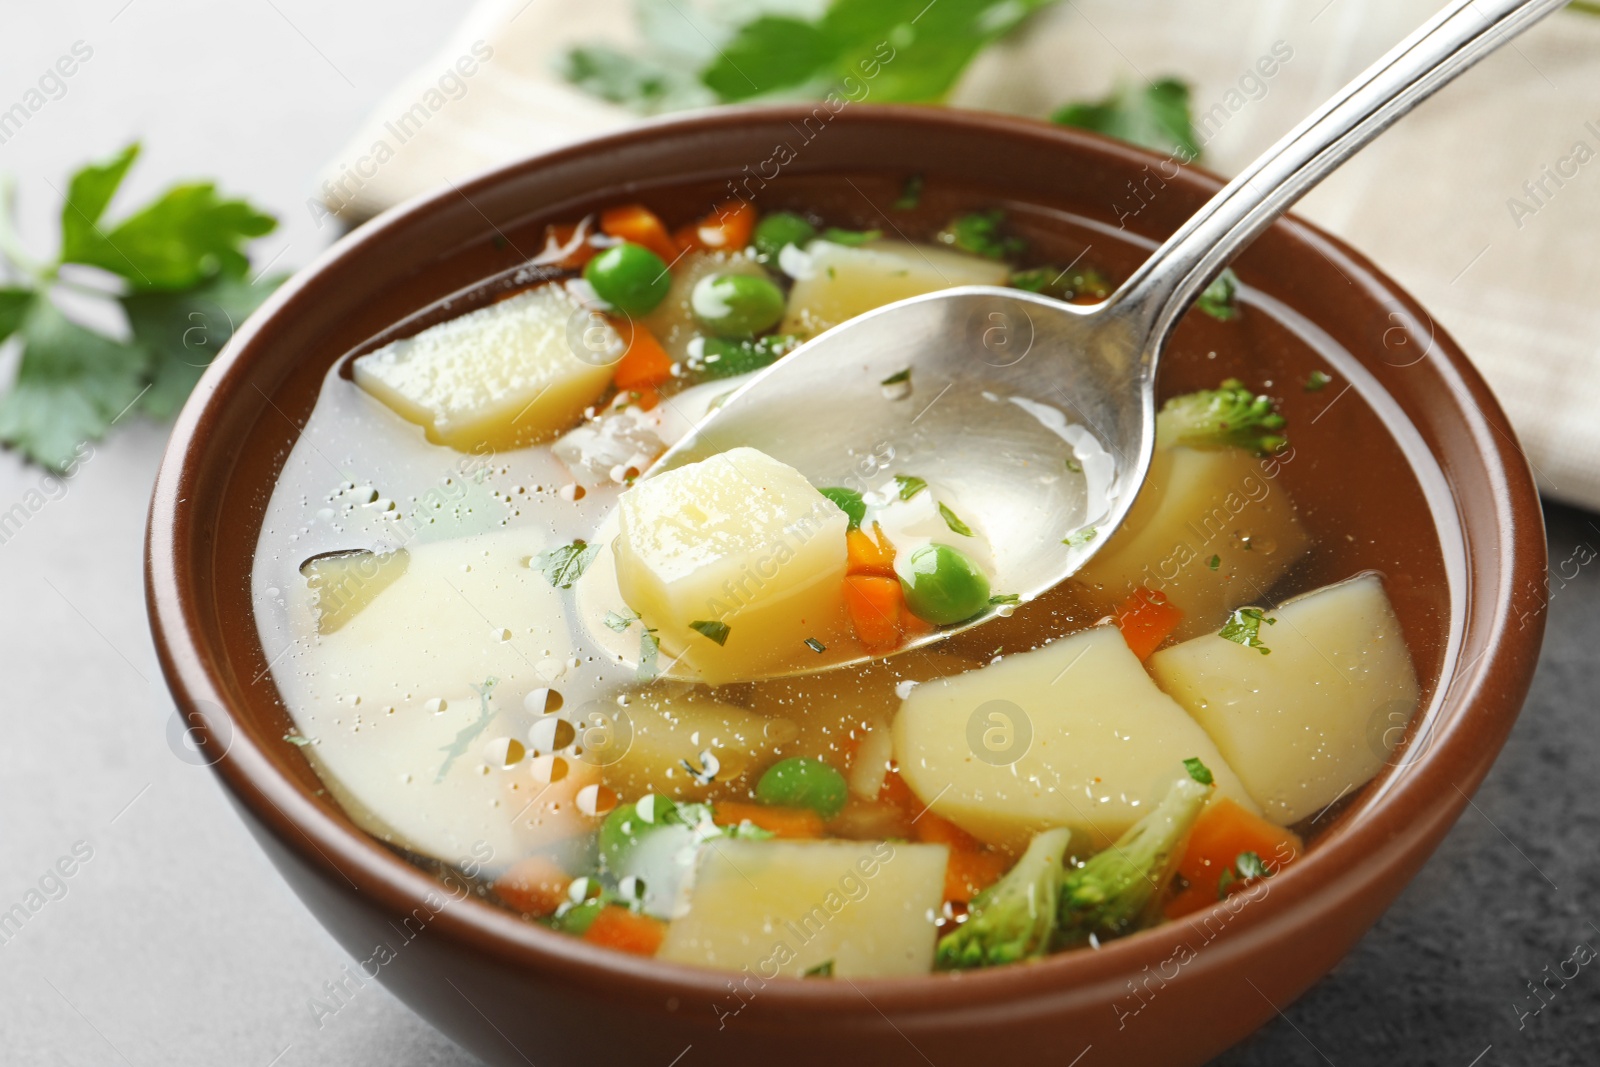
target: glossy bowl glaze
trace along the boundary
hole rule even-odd
[[[802,981],[688,968],[601,950],[526,922],[419,868],[360,831],[326,793],[298,749],[282,740],[289,725],[251,616],[248,574],[275,475],[334,361],[403,318],[514,264],[539,247],[543,224],[623,198],[643,197],[673,217],[691,217],[733,186],[781,206],[826,189],[831,210],[872,225],[907,173],[925,173],[929,188],[967,189],[996,203],[1034,205],[1027,225],[1064,230],[1118,277],[1219,187],[1214,177],[1093,136],[1024,120],[935,109],[849,107],[726,110],[652,124],[514,164],[402,207],[355,231],[291,281],[233,338],[179,418],[154,494],[148,538],[147,599],[162,665],[177,702],[252,831],[299,895],[367,973],[468,1049],[492,1064],[980,1064],[994,1060],[1094,1065],[1199,1064],[1243,1037],[1312,985],[1350,949],[1428,858],[1491,765],[1526,695],[1542,632],[1543,529],[1534,484],[1502,412],[1469,362],[1420,307],[1353,250],[1291,218],[1276,224],[1236,263],[1258,321],[1255,347],[1274,361],[1304,462],[1289,487],[1320,528],[1391,538],[1390,586],[1425,684],[1426,707],[1381,775],[1327,815],[1309,856],[1258,889],[1190,919],[1029,965],[915,979]],[[1307,350],[1330,362],[1356,395],[1305,394],[1285,376],[1305,371]],[[1165,369],[1165,392],[1215,383],[1218,365]],[[1327,581],[1344,576],[1335,544],[1306,565]]]

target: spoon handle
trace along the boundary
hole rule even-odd
[[[1320,180],[1443,85],[1544,16],[1565,5],[1566,0],[1456,0],[1394,48],[1246,168],[1168,239],[1108,301],[1104,311],[1127,322],[1133,335],[1142,338],[1141,373],[1150,377],[1168,331],[1219,270]]]

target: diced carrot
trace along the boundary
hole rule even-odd
[[[868,653],[883,653],[894,650],[901,644],[903,597],[899,579],[867,575],[850,575],[844,579],[844,599],[856,636]]]
[[[553,914],[566,899],[572,878],[547,856],[535,855],[516,862],[492,885],[495,893],[510,906],[529,916],[542,917]]]
[[[651,332],[642,325],[622,319],[612,319],[611,323],[628,347],[617,365],[614,374],[614,383],[619,390],[642,389],[659,385],[671,379],[674,362]]]
[[[967,851],[980,851],[983,847],[982,843],[953,823],[929,811],[923,811],[913,824],[913,832],[917,842],[948,845],[952,850]]]
[[[726,801],[713,804],[713,820],[717,825],[734,826],[747,822],[780,838],[809,839],[821,837],[823,832],[823,821],[819,813],[809,808],[797,808]]]
[[[1171,604],[1163,593],[1140,587],[1116,609],[1115,620],[1129,647],[1140,660],[1146,659],[1173,633],[1183,618],[1182,610]]]
[[[666,933],[667,923],[632,911],[626,907],[611,905],[600,910],[582,935],[583,941],[642,956],[655,956]]]
[[[998,881],[1006,871],[1009,864],[1007,858],[1000,853],[988,851],[965,851],[951,848],[945,876],[944,899],[949,902],[968,903],[981,891]]]
[[[645,247],[670,264],[679,256],[679,250],[660,219],[647,208],[640,204],[634,203],[611,208],[601,213],[600,226],[604,233]]]
[[[925,811],[926,807],[895,770],[891,769],[886,775],[878,797],[879,802],[889,804],[902,810],[911,818]]]
[[[1218,797],[1211,802],[1196,821],[1178,869],[1190,886],[1166,905],[1165,912],[1169,918],[1175,918],[1201,909],[1219,900],[1219,886],[1225,873],[1233,869],[1240,853],[1255,852],[1269,872],[1276,873],[1300,856],[1304,845],[1298,835],[1250,812],[1230,798]],[[1229,892],[1248,887],[1243,879],[1228,885]]]
[[[691,223],[680,227],[673,231],[671,235],[674,243],[681,252],[700,250],[704,248],[700,240],[698,223]]]
[[[553,224],[546,227],[543,253],[550,254],[565,248],[572,243],[582,227],[586,237],[589,231],[587,227],[581,224]],[[563,258],[556,261],[553,265],[568,269],[580,269],[598,252],[586,239],[575,245]]]
[[[847,574],[863,574],[894,578],[895,573],[893,568],[896,550],[878,524],[874,522],[871,536],[859,528],[847,532]]]
[[[654,388],[646,388],[631,390],[633,396],[632,403],[642,411],[649,412],[660,402],[660,395]]]
[[[698,246],[712,250],[734,251],[745,248],[750,242],[757,220],[757,213],[753,205],[744,200],[732,199],[718,204],[697,226]]]

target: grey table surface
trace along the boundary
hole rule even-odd
[[[316,1017],[310,1003],[349,961],[291,894],[244,831],[209,772],[185,757],[146,628],[140,571],[145,507],[167,427],[132,420],[99,445],[63,492],[9,454],[0,454],[0,513],[26,498],[47,501],[0,541],[0,715],[0,912],[38,892],[45,901],[19,930],[0,937],[0,1063],[60,1065],[465,1065],[475,1062],[374,984],[363,988],[333,1016]],[[1593,1065],[1600,1058],[1600,970],[1571,963],[1578,945],[1599,945],[1600,734],[1591,715],[1600,687],[1600,566],[1600,517],[1550,507],[1550,631],[1529,703],[1493,773],[1432,861],[1352,954],[1321,983],[1219,1063],[1234,1067],[1287,1064]],[[281,213],[285,226],[258,248],[258,261],[303,266],[334,236],[306,208],[313,172],[387,89],[430,54],[461,15],[458,7],[419,0],[314,3],[309,0],[100,0],[48,5],[6,0],[0,8],[0,111],[21,98],[49,66],[81,40],[94,54],[0,149],[0,169],[21,175],[22,235],[41,253],[53,248],[52,219],[66,173],[138,136],[148,147],[128,189],[137,198],[180,176],[211,176]],[[70,879],[50,876],[59,858],[77,855]],[[1529,985],[1575,967],[1540,996]]]

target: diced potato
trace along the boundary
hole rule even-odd
[[[704,333],[693,313],[690,298],[696,283],[712,273],[723,273],[768,277],[766,269],[743,253],[691,251],[678,258],[672,265],[672,284],[667,296],[657,308],[641,320],[672,358],[681,363],[688,357],[689,341]]]
[[[605,779],[626,798],[635,798],[651,791],[679,800],[697,800],[737,795],[745,790],[775,757],[773,750],[795,736],[797,729],[793,721],[755,714],[691,692],[675,696],[657,692],[662,687],[652,687],[627,705],[632,737],[622,758],[604,767]]]
[[[893,725],[899,774],[933,811],[985,841],[1007,848],[1022,848],[1035,831],[1062,825],[1072,828],[1075,847],[1105,848],[1159,802],[1173,779],[1185,773],[1183,760],[1198,756],[1213,772],[1219,793],[1256,809],[1215,745],[1178,704],[1156,687],[1115,627],[1104,626],[1070,635],[1035,651],[1006,656],[1000,663],[918,686],[903,703]]]
[[[356,359],[353,370],[356,383],[406,419],[425,428],[429,440],[465,451],[483,447],[511,448],[552,436],[569,427],[607,388],[613,366],[579,359],[569,343],[569,327],[580,306],[561,286],[551,283],[434,326]]]
[[[1009,268],[1003,263],[936,246],[895,241],[877,241],[856,248],[821,240],[815,240],[806,247],[807,273],[796,280],[790,295],[788,312],[779,332],[812,336],[864,312],[902,299],[956,286],[1005,284]]]
[[[752,448],[738,448],[640,482],[621,496],[619,504],[619,535],[615,544],[617,582],[625,602],[658,632],[662,655],[696,671],[711,684],[759,676],[765,667],[797,660],[808,637],[827,643],[843,628],[842,588],[846,565],[846,515],[793,469]]]
[[[405,572],[410,560],[409,552],[402,548],[385,554],[362,549],[323,555],[306,560],[299,569],[312,593],[312,608],[316,618],[317,633],[325,635],[333,633],[370,604],[372,600]]]
[[[834,975],[845,978],[923,974],[931,969],[935,943],[935,919],[941,904],[948,853],[946,846],[882,842],[713,841],[701,848],[688,914],[672,923],[658,957],[674,961],[737,970],[745,967],[764,980],[782,974],[796,977],[832,960]]]
[[[1175,634],[1180,640],[1217,630],[1235,607],[1262,600],[1270,587],[1310,549],[1310,539],[1296,517],[1294,506],[1283,487],[1264,475],[1259,459],[1240,449],[1199,450],[1179,447],[1156,449],[1149,476],[1130,512],[1108,544],[1073,578],[1106,614],[1140,586],[1164,593],[1185,615]]]
[[[1158,683],[1183,705],[1212,738],[1270,820],[1288,826],[1312,815],[1371,778],[1386,760],[1416,709],[1421,690],[1397,619],[1377,575],[1367,574],[1293,599],[1265,617],[1278,621],[1261,627],[1260,638],[1271,654],[1210,634],[1156,653],[1148,663]]]

